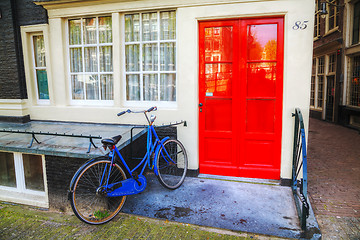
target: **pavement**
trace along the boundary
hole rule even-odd
[[[233,225],[240,228],[234,229],[222,225],[210,227],[191,222],[181,221],[187,218],[192,219],[196,212],[207,212],[211,209],[202,209],[195,205],[190,205],[183,199],[183,205],[167,207],[161,205],[151,216],[157,215],[158,219],[141,216],[134,212],[134,206],[135,198],[143,198],[137,194],[132,201],[127,201],[124,211],[130,213],[120,213],[118,217],[109,223],[101,226],[92,226],[81,223],[72,213],[66,213],[52,212],[48,210],[4,203],[0,203],[0,239],[131,239],[285,239],[287,236],[273,236],[262,234],[262,226],[269,227],[271,219],[260,215],[260,220],[246,218],[246,216],[230,217],[239,212],[230,209],[231,214],[222,209],[219,219],[228,218]],[[322,234],[322,239],[360,239],[359,201],[360,193],[360,160],[360,136],[357,131],[318,120],[311,119],[309,132],[308,157],[309,194],[314,213],[319,223]],[[207,196],[215,195],[219,191],[228,194],[231,189],[225,184],[232,184],[232,181],[222,181],[223,184],[212,189],[213,193]],[[284,221],[290,223],[297,220],[291,218],[289,214],[280,210],[274,210],[281,212]],[[253,190],[260,192],[264,190],[260,187],[269,188],[269,184],[242,183],[241,186],[247,185],[259,185],[260,190]],[[212,188],[201,186],[198,191],[199,200],[203,193]],[[297,231],[296,223],[291,229],[281,226],[276,226],[278,230]],[[207,184],[211,181],[198,178],[198,185]],[[199,217],[206,225],[215,219]],[[175,197],[163,195],[164,199],[158,199],[159,203],[164,204],[165,198],[171,199]],[[260,228],[248,230],[243,226],[249,225]],[[225,206],[220,200],[215,206]],[[299,238],[299,235],[293,235],[289,238]],[[253,202],[256,194],[248,201]],[[249,216],[253,217],[252,213],[249,211]],[[286,187],[275,186],[281,188]]]
[[[360,239],[360,136],[359,131],[319,120],[314,119],[310,119],[308,146],[308,190],[311,203],[321,230],[323,239],[352,239],[350,240]]]

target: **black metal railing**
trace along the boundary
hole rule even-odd
[[[295,117],[294,136],[293,156],[292,179],[292,183],[291,185],[299,218],[300,220],[302,230],[306,230],[306,222],[309,215],[309,208],[307,192],[307,161],[306,142],[304,124],[302,114],[299,108],[296,108],[294,113],[291,115]]]
[[[89,144],[87,153],[90,153],[91,147],[92,146],[95,148],[99,148],[94,144],[93,139],[99,139],[103,138],[100,136],[96,136],[79,134],[75,134],[59,133],[44,132],[38,131],[40,132],[32,131],[27,131],[8,129],[0,129],[0,132],[10,133],[27,134],[31,134],[32,136],[32,138],[29,145],[28,144],[28,148],[31,148],[35,139],[35,141],[37,144],[41,144],[41,143],[36,137],[36,135],[42,135],[66,137],[84,138],[88,138],[89,140]]]

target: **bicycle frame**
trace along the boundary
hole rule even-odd
[[[111,163],[109,167],[109,172],[105,167],[101,181],[100,187],[102,185],[108,197],[115,196],[129,195],[136,194],[144,190],[146,186],[146,179],[143,174],[147,165],[151,169],[153,169],[155,174],[158,175],[158,170],[155,162],[163,144],[170,137],[166,137],[163,139],[161,141],[157,134],[153,125],[149,123],[147,131],[147,151],[145,155],[138,165],[132,169],[130,169],[125,160],[116,146],[114,145],[109,154],[109,156],[111,159]],[[125,180],[120,183],[116,183],[109,184],[110,174],[113,166],[116,161],[116,154],[120,159],[127,172],[131,177]],[[139,175],[133,173],[142,166],[142,168]],[[170,160],[170,157],[165,148],[165,154]],[[151,162],[151,156],[154,154],[153,162]],[[119,184],[119,187],[116,186]],[[108,173],[106,177],[107,171]]]

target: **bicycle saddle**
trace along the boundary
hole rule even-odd
[[[106,138],[101,140],[101,143],[104,145],[114,145],[118,143],[122,137],[121,135],[116,135],[118,136],[115,136],[111,138]]]

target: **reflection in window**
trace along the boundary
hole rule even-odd
[[[213,27],[205,28],[205,62],[228,61],[232,61],[233,55],[232,39],[233,37],[233,27]]]
[[[262,25],[249,25],[247,30],[248,40],[247,45],[248,43],[248,50],[247,54],[248,60],[276,60],[277,52],[277,24],[266,24]]]
[[[276,63],[252,63],[247,66],[248,71],[247,80],[248,78],[247,87],[247,97],[275,97],[276,66]]]
[[[232,86],[232,64],[222,64],[218,63],[220,64],[206,64],[205,67],[205,91],[208,96],[231,96]]]

